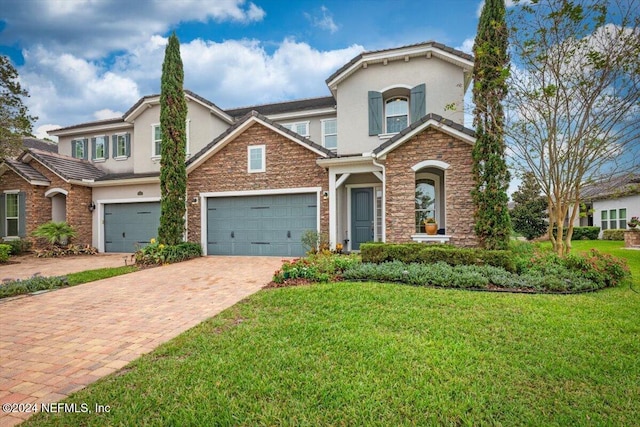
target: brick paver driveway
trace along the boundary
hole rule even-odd
[[[18,262],[16,263],[0,265],[0,280],[6,280],[25,279],[37,274],[44,276],[59,276],[71,273],[94,269],[125,266],[126,263],[132,265],[131,254],[102,254],[63,257],[59,258],[37,258],[33,255],[20,256],[14,259]]]
[[[281,264],[281,258],[253,257],[204,257],[195,260],[146,270],[47,293],[0,302],[0,403],[54,402],[121,368],[134,359],[257,291],[270,280],[273,273]],[[28,417],[25,413],[8,414],[0,412],[0,426],[11,426]]]

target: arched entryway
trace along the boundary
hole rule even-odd
[[[57,222],[66,222],[66,200],[68,192],[66,190],[59,188],[54,188],[45,192],[45,196],[51,198],[51,220]]]

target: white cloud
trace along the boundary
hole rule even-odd
[[[42,139],[47,138],[53,140],[57,142],[58,141],[58,137],[56,136],[52,136],[48,135],[48,131],[57,129],[61,127],[62,126],[51,124],[43,124],[34,129],[34,135],[38,138]]]
[[[475,37],[471,37],[464,40],[460,46],[459,46],[455,48],[469,54],[473,54],[473,48],[475,41]]]
[[[305,17],[310,21],[312,25],[318,28],[329,31],[332,34],[337,32],[339,28],[337,24],[335,23],[332,15],[328,8],[324,6],[321,6],[320,11],[320,16],[313,16],[308,13],[305,13]]]
[[[104,120],[114,118],[118,118],[123,116],[123,112],[121,111],[114,111],[110,109],[103,109],[96,111],[93,113],[93,117],[97,120]]]

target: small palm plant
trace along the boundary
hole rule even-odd
[[[60,222],[50,221],[39,226],[32,234],[36,237],[40,237],[46,239],[51,244],[61,246],[68,244],[69,238],[73,238],[77,235],[76,231],[66,222]]]

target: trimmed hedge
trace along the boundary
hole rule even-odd
[[[136,264],[141,265],[160,265],[180,262],[195,258],[202,256],[202,249],[200,244],[191,242],[183,242],[176,245],[169,245],[159,244],[156,239],[152,239],[150,244],[136,251],[135,256]]]
[[[574,227],[573,231],[572,240],[597,240],[600,232],[600,227],[588,226],[582,227]]]
[[[419,243],[396,244],[380,243],[366,243],[361,245],[361,251],[362,261],[377,264],[396,260],[407,264],[412,263],[434,264],[440,261],[452,266],[465,265],[487,265],[501,268],[512,272],[516,271],[516,265],[512,251],[505,250],[485,250],[473,248],[458,248],[451,245],[427,245]]]
[[[18,239],[14,240],[10,240],[3,243],[11,247],[11,255],[19,255],[30,252],[32,247],[32,243],[28,240],[24,239]]]
[[[0,244],[0,263],[4,263],[4,262],[8,261],[10,253],[11,253],[11,246],[6,244]]]
[[[0,284],[0,298],[3,298],[44,290],[56,289],[69,286],[68,282],[66,277],[50,277],[34,276],[30,278],[22,280],[11,281],[6,283]]]
[[[607,229],[609,230],[604,230],[603,233],[602,239],[604,240],[608,240],[623,241],[624,239],[624,234],[625,230],[623,229]]]

